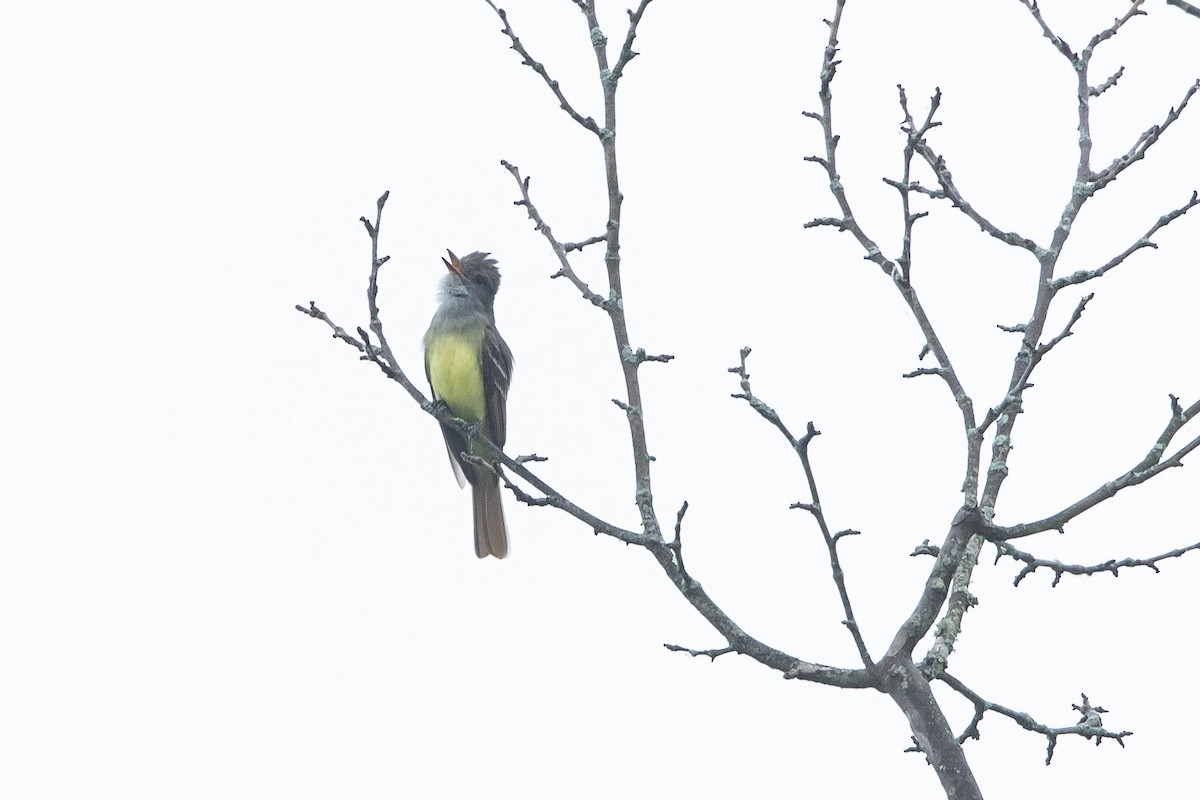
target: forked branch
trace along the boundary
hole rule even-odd
[[[1086,694],[1081,695],[1082,704],[1072,704],[1071,708],[1081,713],[1081,718],[1076,725],[1054,728],[1034,720],[1028,713],[1016,711],[985,699],[950,674],[944,673],[938,679],[972,702],[976,710],[971,721],[958,738],[960,745],[967,740],[980,738],[979,725],[986,713],[990,711],[1009,718],[1025,729],[1047,737],[1047,754],[1045,764],[1050,765],[1059,736],[1080,736],[1088,740],[1094,739],[1097,746],[1105,739],[1113,739],[1124,748],[1124,738],[1134,735],[1129,731],[1113,732],[1102,727],[1101,713],[1108,713],[1106,709],[1092,706]]]
[[[791,507],[808,511],[817,523],[828,551],[832,576],[842,604],[845,617],[843,623],[850,632],[865,667],[871,668],[874,664],[861,633],[854,614],[837,548],[838,541],[845,536],[859,533],[849,530],[831,534],[820,500],[815,477],[808,451],[811,441],[820,434],[811,421],[807,425],[807,432],[798,439],[792,435],[776,411],[760,399],[753,393],[746,364],[751,349],[745,346],[740,352],[740,364],[727,370],[739,376],[741,392],[732,394],[733,398],[745,400],[756,412],[779,430],[799,457],[807,482],[811,501],[806,503],[795,503]]]
[[[561,268],[554,277],[566,277],[587,300],[608,313],[625,382],[626,398],[613,400],[625,413],[629,423],[635,470],[635,499],[641,514],[643,530],[636,542],[652,553],[674,585],[726,640],[726,646],[710,650],[695,650],[672,645],[667,647],[695,654],[718,655],[731,652],[745,654],[791,677],[849,688],[866,688],[875,680],[866,670],[843,669],[804,661],[770,647],[747,634],[717,606],[684,566],[680,513],[675,541],[664,540],[654,507],[650,478],[650,459],[645,434],[643,405],[638,372],[642,363],[670,361],[670,355],[652,355],[630,344],[625,317],[625,304],[621,280],[620,234],[622,194],[619,187],[616,157],[616,89],[626,67],[637,54],[632,47],[649,0],[642,0],[636,10],[629,12],[629,25],[623,47],[610,69],[606,38],[599,25],[593,0],[574,0],[586,21],[600,79],[605,111],[603,126],[595,128],[567,103],[543,66],[530,57],[505,20],[505,33],[528,65],[548,83],[568,113],[585,128],[598,133],[604,156],[608,206],[604,235],[571,245],[560,243],[529,197],[529,178],[522,178],[516,166],[502,162],[519,186],[522,198],[515,203],[523,207],[550,245]],[[607,298],[597,294],[578,278],[567,257],[569,251],[604,242],[608,287]],[[538,505],[555,504],[548,491],[546,497],[526,499]]]
[[[1171,395],[1171,418],[1163,431],[1144,458],[1125,473],[1107,482],[1079,500],[1056,513],[1037,521],[1009,526],[995,526],[989,533],[989,538],[995,541],[1004,541],[1023,537],[1045,531],[1054,530],[1062,531],[1066,523],[1125,489],[1143,483],[1168,469],[1182,466],[1182,459],[1200,446],[1200,435],[1178,449],[1168,458],[1163,457],[1175,436],[1183,426],[1200,412],[1200,400],[1184,410],[1176,397]]]
[[[608,236],[596,237],[581,245],[564,245],[556,239],[550,227],[543,219],[530,197],[528,176],[522,179],[519,168],[503,159],[500,164],[513,176],[521,192],[522,200],[514,201],[514,205],[525,207],[529,217],[535,224],[535,230],[546,238],[560,264],[560,268],[551,278],[565,277],[577,288],[585,299],[601,309],[608,310],[610,301],[591,290],[589,286],[578,277],[569,261],[568,255],[569,249],[581,249],[587,244],[607,241]]]

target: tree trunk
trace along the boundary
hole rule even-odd
[[[880,665],[884,670],[884,688],[904,713],[918,745],[937,774],[948,800],[982,800],[982,795],[960,745],[951,729],[932,692],[929,682],[908,657],[902,655],[890,663]]]

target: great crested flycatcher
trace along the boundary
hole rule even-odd
[[[488,253],[474,252],[460,259],[448,250],[449,261],[443,260],[449,272],[440,283],[439,306],[424,337],[425,368],[435,400],[443,401],[456,417],[474,426],[497,446],[503,448],[506,437],[506,402],[513,362],[512,352],[496,329],[493,306],[501,278],[496,264]],[[459,430],[441,425],[452,467],[461,488],[469,481],[473,493],[475,550],[478,557],[505,558],[509,550],[498,476],[490,469],[465,461],[460,454],[483,455],[477,446]]]

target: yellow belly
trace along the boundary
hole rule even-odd
[[[426,343],[426,363],[431,384],[435,397],[448,405],[455,416],[467,422],[482,422],[485,416],[485,400],[480,355],[481,337],[472,337],[453,334],[440,336]]]

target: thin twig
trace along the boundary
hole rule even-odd
[[[689,507],[689,503],[685,500],[682,504],[677,514],[674,532],[674,538],[667,546],[675,551],[679,569],[682,574],[687,575],[687,571],[683,556],[682,545],[682,525],[684,517]]]
[[[1035,20],[1040,26],[1044,35],[1054,46],[1060,53],[1073,62],[1078,58],[1065,41],[1051,31],[1041,14],[1036,0],[1020,0],[1020,2],[1028,8]]]
[[[1113,88],[1124,74],[1125,66],[1121,66],[1114,74],[1107,79],[1104,83],[1097,87],[1093,87],[1089,88],[1089,95],[1092,97],[1098,97],[1111,88]]]
[[[1055,572],[1051,587],[1057,587],[1064,574],[1081,575],[1091,575],[1101,573],[1109,573],[1118,578],[1120,568],[1147,567],[1157,573],[1161,572],[1156,563],[1165,560],[1180,557],[1189,552],[1200,550],[1200,542],[1147,558],[1135,558],[1111,559],[1102,563],[1089,566],[1069,564],[1056,560],[1041,559],[1018,549],[1006,541],[993,542],[996,548],[996,564],[1003,555],[1025,563],[1025,565],[1013,580],[1014,587],[1019,585],[1023,579],[1040,568],[1046,568]]]
[[[495,11],[504,25],[503,32],[511,41],[511,48],[523,58],[522,64],[529,67],[542,78],[558,100],[561,108],[567,113],[579,124],[596,135],[600,135],[600,128],[592,117],[585,117],[577,111],[564,95],[558,81],[551,78],[543,64],[537,61],[531,56],[513,30],[508,21],[506,12],[502,9],[497,7],[492,0],[484,0]]]
[[[1162,216],[1136,241],[1122,252],[1100,267],[1092,270],[1081,270],[1051,281],[1051,289],[1056,292],[1067,286],[1083,283],[1102,276],[1125,261],[1130,255],[1144,248],[1157,249],[1158,245],[1151,241],[1151,237],[1158,231],[1185,214],[1190,210],[1200,204],[1200,193],[1194,191],[1188,201],[1180,207]]]
[[[366,347],[363,342],[347,333],[343,328],[332,321],[327,314],[316,306],[315,301],[310,301],[308,309],[299,304],[295,305],[296,310],[311,317],[321,320],[328,324],[333,331],[333,337],[338,338],[362,352],[366,352]]]
[[[529,218],[535,222],[535,230],[546,238],[559,261],[560,269],[551,278],[565,277],[578,289],[583,297],[594,305],[606,311],[610,308],[610,301],[591,290],[589,286],[576,275],[567,256],[568,248],[556,239],[550,227],[541,216],[531,199],[529,191],[530,177],[522,178],[518,167],[502,159],[501,164],[512,176],[517,183],[523,199],[514,201],[514,205],[525,207]],[[606,237],[594,237],[594,241],[608,241]],[[578,245],[575,249],[582,249],[582,245]]]
[[[909,136],[906,149],[919,154],[933,171],[942,189],[933,191],[915,182],[909,183],[909,188],[936,199],[945,199],[979,226],[982,231],[1003,242],[1036,253],[1039,249],[1037,243],[1018,233],[1002,230],[979,212],[965,198],[955,183],[943,156],[937,154],[925,139],[925,134],[934,126],[931,122],[934,114],[940,105],[942,96],[939,88],[932,97],[926,122],[921,128],[915,128],[907,103],[907,97],[900,86],[900,102],[906,119],[902,129]]]
[[[379,348],[383,357],[394,372],[400,373],[398,361],[392,352],[385,336],[377,302],[379,269],[389,260],[391,256],[379,256],[379,235],[384,207],[390,194],[386,190],[377,200],[377,213],[374,226],[364,217],[359,218],[369,233],[371,241],[371,268],[367,294],[370,328],[380,343]]]
[[[883,179],[899,191],[901,198],[904,231],[902,241],[902,252],[898,260],[903,275],[897,276],[906,283],[910,281],[912,233],[913,226],[917,220],[928,215],[928,212],[912,213],[911,208],[911,174],[912,160],[915,153],[913,142],[924,138],[927,132],[942,123],[933,120],[938,106],[932,103],[924,122],[919,128],[908,109],[906,93],[902,85],[897,85],[901,105],[905,118],[900,130],[907,134],[908,140],[903,152],[903,165],[902,180],[898,182]]]
[[[994,423],[998,421],[1007,414],[1014,413],[1019,409],[1024,391],[1032,386],[1029,379],[1034,369],[1054,347],[1071,335],[1073,327],[1081,318],[1088,303],[1094,298],[1094,294],[1088,294],[1081,298],[1068,321],[1060,333],[1048,342],[1035,347],[1032,352],[1023,352],[1025,367],[1024,372],[1015,383],[1015,385],[999,404],[989,409],[980,425],[979,432],[985,432]],[[1006,463],[1002,468],[1007,469]]]
[[[830,560],[831,573],[843,607],[845,617],[843,623],[850,632],[865,667],[871,668],[874,664],[861,633],[854,614],[836,544],[843,535],[856,535],[857,531],[842,531],[835,536],[831,534],[821,505],[815,478],[808,451],[811,441],[820,434],[811,421],[807,425],[806,433],[798,439],[792,435],[777,413],[754,394],[751,387],[746,363],[751,350],[748,346],[740,350],[740,364],[727,370],[739,376],[742,392],[733,394],[734,398],[745,400],[750,406],[782,433],[799,457],[807,482],[811,501],[807,503],[797,503],[790,506],[808,511],[816,521],[826,544]]]
[[[1124,154],[1116,158],[1108,167],[1093,175],[1089,189],[1092,194],[1096,193],[1114,180],[1131,165],[1143,159],[1150,148],[1158,142],[1164,132],[1180,117],[1192,98],[1200,89],[1200,79],[1197,79],[1187,90],[1179,104],[1169,110],[1163,122],[1152,126],[1140,135],[1132,147]]]
[[[727,647],[703,650],[698,650],[684,647],[672,644],[664,643],[664,647],[668,650],[674,652],[684,652],[693,657],[704,656],[708,657],[714,662],[717,657],[737,651],[732,647]]]
[[[617,81],[622,77],[624,68],[635,57],[640,54],[631,49],[636,36],[637,28],[645,11],[651,0],[642,0],[636,10],[627,10],[630,20],[625,42],[610,75],[612,81]]]
[[[564,243],[562,246],[565,252],[580,251],[590,245],[607,241],[608,236],[605,234],[603,235],[590,237],[589,239],[576,243]]]

